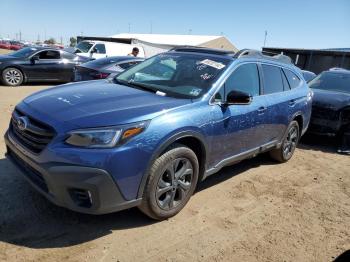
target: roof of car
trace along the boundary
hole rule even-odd
[[[323,72],[332,73],[346,74],[350,74],[350,70],[342,68],[331,68],[328,70]]]
[[[56,50],[58,51],[63,50],[57,47],[51,47],[35,46],[29,46],[24,48],[32,48],[38,50],[36,51],[47,50]]]
[[[204,47],[186,46],[183,46],[181,47],[177,47],[170,50],[170,51],[183,52],[203,53],[210,54],[227,56],[231,56],[232,57],[235,53],[235,52],[227,50],[221,49],[208,48]]]

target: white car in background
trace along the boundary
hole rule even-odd
[[[139,50],[139,54],[138,57],[145,58],[145,54],[143,49],[141,46],[126,44],[110,42],[100,41],[96,41],[84,40],[79,42],[75,48],[74,52],[78,55],[93,58],[95,59],[108,57],[113,56],[126,56],[131,53],[132,49],[136,46]]]

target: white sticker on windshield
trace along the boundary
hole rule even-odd
[[[225,65],[219,62],[215,62],[215,61],[208,59],[204,59],[206,60],[200,61],[200,64],[204,64],[220,70],[221,69],[225,67]]]
[[[191,90],[190,95],[197,96],[201,93],[201,89],[195,88]]]
[[[166,96],[166,93],[159,91],[158,92],[157,90],[156,95],[162,96]]]

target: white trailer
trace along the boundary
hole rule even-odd
[[[133,47],[138,47],[140,52],[139,57],[149,57],[169,50],[175,47],[184,46],[195,46],[206,47],[229,50],[232,51],[237,52],[238,50],[226,37],[222,36],[189,35],[178,35],[156,34],[120,34],[107,37],[78,37],[78,47],[82,45],[79,43],[92,42],[96,48],[96,44],[103,44],[107,47],[109,45],[114,47],[109,49],[111,53],[106,52],[106,56],[126,55],[130,53]],[[84,53],[83,55],[97,58],[98,54],[94,53],[91,55],[92,46],[90,46],[90,53]]]

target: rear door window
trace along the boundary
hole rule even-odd
[[[264,81],[264,94],[271,94],[281,92],[285,91],[284,90],[283,82],[280,68],[276,66],[266,65],[262,65],[262,69],[264,78],[263,83]]]
[[[291,88],[293,89],[299,86],[300,82],[301,82],[300,78],[294,73],[292,71],[285,69],[283,69],[284,72],[287,78]]]

